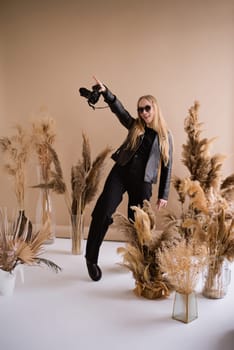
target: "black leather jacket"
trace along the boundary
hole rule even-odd
[[[151,183],[156,183],[159,169],[161,163],[160,179],[159,183],[158,198],[167,200],[169,195],[172,167],[172,162],[173,146],[171,134],[169,132],[169,163],[165,166],[161,158],[158,135],[157,134],[153,143],[146,166],[145,171],[144,181]],[[106,88],[106,91],[102,93],[105,101],[109,106],[111,110],[118,118],[122,125],[126,127],[129,131],[131,129],[136,121],[125,109],[122,104],[117,98],[116,96],[112,94],[108,88]],[[125,148],[126,145],[125,141],[112,155],[112,159],[118,164],[123,166],[131,159],[141,144],[143,139],[144,135],[141,135],[138,140],[137,144],[135,148],[131,150]]]

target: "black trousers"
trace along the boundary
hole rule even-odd
[[[131,169],[130,171],[126,167],[122,167],[116,164],[115,164],[107,178],[102,192],[96,203],[95,207],[92,213],[92,217],[86,247],[86,251],[85,258],[91,262],[97,263],[100,248],[110,224],[113,222],[112,216],[122,200],[124,192],[127,192],[128,196],[128,218],[134,219],[134,214],[130,207],[134,205],[142,205],[144,199],[150,200],[152,193],[152,184],[142,181],[142,175],[138,176],[143,169]]]

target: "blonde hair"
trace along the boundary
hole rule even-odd
[[[165,165],[167,165],[169,160],[169,132],[168,128],[157,101],[155,97],[151,95],[145,95],[138,98],[137,106],[139,106],[140,100],[144,99],[151,103],[154,109],[155,114],[153,120],[149,126],[150,127],[157,132],[159,139],[159,144],[161,155]],[[138,113],[138,118],[137,118],[134,126],[130,132],[128,136],[129,148],[132,149],[136,145],[138,137],[144,133],[145,123]]]

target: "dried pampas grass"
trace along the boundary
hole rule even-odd
[[[51,116],[47,115],[42,115],[44,116],[36,120],[32,124],[32,131],[31,140],[38,157],[38,161],[41,169],[41,173],[43,180],[46,184],[49,182],[50,168],[52,161],[51,153],[47,147],[52,146],[55,140],[56,135],[55,130],[55,120]]]
[[[200,275],[206,263],[206,258],[203,249],[195,249],[194,242],[187,242],[185,238],[169,246],[164,245],[163,243],[158,252],[158,263],[161,270],[165,275],[165,276],[177,292],[184,294],[188,294],[195,291]]]
[[[194,104],[189,110],[189,115],[185,118],[184,127],[185,131],[187,134],[187,143],[182,145],[182,161],[187,168],[190,172],[192,180],[196,180],[199,182],[205,193],[211,188],[217,189],[220,183],[221,179],[221,169],[223,161],[226,157],[222,155],[217,154],[213,156],[210,156],[210,147],[216,138],[209,139],[200,137],[202,132],[201,125],[202,127],[203,123],[199,122],[199,117],[198,113],[200,105],[196,100]]]
[[[77,164],[72,166],[71,171],[71,178],[72,198],[71,215],[77,215],[78,208],[81,214],[84,212],[86,205],[90,203],[94,198],[97,192],[99,183],[101,179],[102,172],[104,168],[104,163],[108,154],[111,152],[111,148],[107,147],[97,155],[97,156],[92,163],[91,158],[91,150],[89,140],[86,134],[84,132],[82,135],[83,140],[82,151],[82,159],[78,160]]]
[[[6,137],[0,138],[0,147],[5,157],[5,162],[4,169],[9,175],[13,177],[14,181],[14,190],[19,208],[20,210],[24,209],[25,186],[26,184],[26,165],[28,160],[30,149],[29,144],[29,137],[27,132],[20,125],[16,125],[15,129],[16,133],[10,137]]]
[[[78,160],[77,164],[72,166],[71,171],[71,187],[72,191],[71,198],[71,204],[69,208],[69,213],[71,218],[72,228],[72,254],[81,254],[81,243],[83,235],[84,214],[86,206],[93,200],[98,190],[98,187],[101,179],[102,173],[107,155],[110,153],[111,149],[107,147],[97,155],[97,156],[92,163],[91,156],[91,150],[89,140],[86,134],[84,132],[82,135],[83,140],[82,149],[82,158]]]
[[[56,150],[55,152],[54,144],[56,136],[55,129],[55,121],[49,114],[44,114],[42,117],[36,120],[32,124],[32,130],[31,141],[34,149],[37,155],[39,165],[40,177],[42,182],[32,188],[50,189],[58,194],[64,194],[66,191],[66,186],[63,178],[63,174],[61,165]]]
[[[230,262],[234,260],[234,234],[233,221],[234,207],[233,203],[234,195],[234,174],[232,174],[225,179],[222,179],[222,166],[226,156],[219,154],[211,155],[210,148],[215,138],[209,140],[206,138],[201,138],[201,129],[202,123],[199,122],[198,109],[199,111],[199,103],[195,102],[193,106],[189,109],[189,115],[186,117],[184,125],[187,136],[187,143],[183,145],[182,156],[182,161],[190,172],[190,176],[184,179],[174,177],[173,183],[178,195],[178,199],[181,204],[181,215],[177,217],[171,214],[165,218],[165,231],[177,231],[186,240],[187,244],[194,241],[199,248],[205,245],[208,256],[207,262],[208,266],[209,285],[212,285],[221,270],[222,261],[227,258]]]
[[[185,130],[187,134],[187,144],[183,145],[182,160],[190,172],[190,177],[182,179],[174,177],[173,184],[178,194],[179,200],[182,206],[182,212],[181,217],[170,221],[170,225],[175,227],[188,239],[196,239],[199,244],[206,242],[208,251],[211,256],[215,255],[218,257],[226,255],[226,246],[229,246],[229,251],[232,252],[233,229],[232,220],[234,212],[234,207],[232,198],[234,191],[234,174],[232,174],[222,181],[222,166],[225,156],[218,154],[212,156],[210,150],[210,146],[214,139],[209,140],[205,138],[201,138],[201,125],[198,114],[199,103],[195,102],[193,106],[189,110],[189,114],[185,120]],[[234,255],[228,254],[228,260],[234,259]],[[188,206],[186,211],[185,206],[186,198],[188,198]]]

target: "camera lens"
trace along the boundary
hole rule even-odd
[[[89,98],[89,102],[92,104],[96,104],[98,102],[100,95],[101,94],[97,91],[92,91]]]

